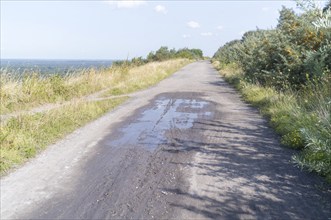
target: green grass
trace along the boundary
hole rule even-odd
[[[0,173],[4,173],[14,167],[23,163],[29,158],[33,157],[47,146],[83,125],[99,117],[125,101],[127,98],[116,98],[118,99],[113,99],[91,102],[79,102],[43,113],[39,113],[32,115],[23,115],[15,118],[11,118],[8,122],[1,126],[0,141],[1,148],[0,151],[1,158],[0,163]]]
[[[219,70],[221,75],[231,84],[241,92],[244,100],[259,108],[262,114],[266,116],[270,121],[270,123],[277,133],[281,135],[281,143],[286,146],[299,150],[299,154],[292,157],[297,165],[310,171],[315,172],[325,177],[327,181],[331,183],[331,88],[330,81],[317,84],[311,84],[296,92],[288,90],[284,92],[279,92],[272,88],[249,83],[245,80],[244,75],[238,66],[232,65],[219,67],[218,63],[214,63],[215,67]]]

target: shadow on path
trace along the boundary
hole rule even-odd
[[[177,154],[181,152],[194,152],[197,156],[196,161],[179,163],[184,167],[190,167],[193,173],[191,184],[201,184],[196,186],[201,192],[192,187],[188,192],[174,188],[168,188],[163,190],[180,195],[183,200],[170,204],[176,209],[188,211],[193,216],[208,218],[237,218],[314,219],[331,219],[331,194],[330,186],[323,182],[321,178],[313,174],[301,171],[291,161],[291,156],[296,151],[280,147],[276,137],[263,120],[256,118],[253,114],[246,118],[239,118],[230,123],[225,120],[201,120],[196,122],[191,132],[200,133],[205,135],[190,135],[186,138],[174,138],[169,146],[164,151]],[[203,140],[193,138],[205,136]],[[215,117],[222,118],[221,114]]]

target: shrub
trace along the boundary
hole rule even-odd
[[[244,34],[241,40],[234,40],[219,48],[212,60],[217,61],[222,73],[229,65],[241,67],[242,74],[224,74],[226,78],[240,90],[246,100],[261,108],[262,113],[268,116],[273,127],[282,136],[281,141],[284,145],[301,150],[301,154],[294,157],[297,164],[311,171],[317,172],[331,182],[331,70],[331,13],[330,2],[322,9],[317,9],[312,1],[298,1],[299,5],[304,12],[296,15],[293,10],[284,7],[280,12],[277,28],[270,30],[262,30],[250,31]]]
[[[246,32],[240,41],[237,40],[227,43],[216,52],[213,59],[220,61],[221,64],[238,63],[244,71],[246,80],[254,83],[258,83],[264,86],[272,86],[279,90],[290,89],[299,89],[306,84],[312,79],[319,80],[325,80],[325,78],[330,76],[331,62],[331,27],[319,28],[314,27],[314,22],[317,18],[315,9],[299,15],[295,14],[292,9],[283,8],[280,12],[279,22],[277,28],[273,30],[259,30]]]

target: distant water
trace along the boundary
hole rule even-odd
[[[1,66],[1,72],[5,72],[13,74],[31,73],[34,72],[41,74],[68,74],[76,72],[79,70],[89,68],[95,68],[97,69],[110,67],[115,60],[39,60],[17,59],[1,59],[0,68]]]

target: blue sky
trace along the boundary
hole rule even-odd
[[[295,1],[125,1],[43,1],[8,1],[1,0],[1,58],[52,59],[124,59],[139,56],[145,57],[150,51],[155,51],[161,46],[166,46],[177,49],[185,47],[202,49],[205,55],[212,56],[220,46],[229,41],[240,38],[244,32],[258,28],[269,29],[276,26],[279,13],[282,5],[295,8]]]

